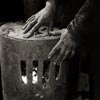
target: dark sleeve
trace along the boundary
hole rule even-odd
[[[90,21],[93,16],[94,7],[93,2],[92,0],[87,0],[83,5],[78,12],[75,17],[68,26],[67,28],[72,37],[72,39],[78,43],[79,44],[87,42],[86,41],[87,36],[89,29],[89,25]]]

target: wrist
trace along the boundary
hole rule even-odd
[[[67,28],[66,33],[68,37],[69,37],[71,41],[74,45],[76,47],[78,47],[79,43],[75,40],[73,36]]]
[[[50,9],[51,11],[55,12],[56,4],[55,6],[55,1],[53,0],[48,0],[46,3],[46,7]]]
[[[46,2],[52,4],[50,5],[55,5],[55,0],[49,0]]]

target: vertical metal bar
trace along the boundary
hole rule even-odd
[[[31,60],[27,60],[26,63],[26,69],[27,81],[28,84],[32,84],[32,61]]]
[[[55,66],[53,62],[50,63],[49,76],[49,81],[50,87],[54,89],[55,87]]]
[[[66,82],[67,80],[69,68],[69,61],[64,61],[60,66],[58,78],[59,78],[59,82],[62,84]]]
[[[38,84],[40,84],[41,86],[42,82],[43,70],[43,61],[39,61],[38,64],[39,62],[38,67]]]
[[[18,77],[19,81],[18,79],[20,85],[23,85],[21,84],[22,82],[21,68],[21,61],[19,57],[18,58],[18,63],[17,61],[18,69]]]

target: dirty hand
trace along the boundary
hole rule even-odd
[[[63,60],[67,58],[71,58],[75,53],[75,49],[77,45],[72,39],[70,34],[66,28],[65,31],[61,31],[64,33],[61,33],[61,35],[60,39],[53,49],[51,51],[48,56],[49,60],[50,59],[54,56],[56,57],[54,63],[55,64],[60,65],[63,61]]]
[[[66,28],[62,28],[64,29],[58,29],[51,31],[49,31],[49,35],[52,36],[58,36],[62,34],[66,31]]]
[[[36,32],[41,26],[50,24],[51,19],[52,20],[55,10],[55,8],[53,4],[49,2],[47,2],[45,8],[44,8],[40,11],[34,15],[29,18],[26,22],[26,23],[23,28],[25,36],[24,34],[24,37],[27,38],[33,35],[35,31]]]

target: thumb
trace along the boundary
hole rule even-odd
[[[53,36],[56,36],[61,35],[61,32],[57,31],[50,31],[49,34]]]

